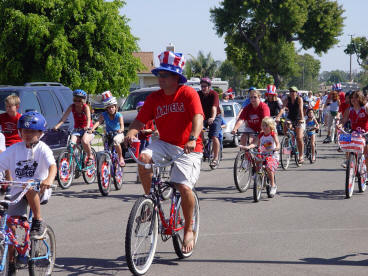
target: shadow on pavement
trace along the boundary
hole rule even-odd
[[[119,192],[120,191],[115,191],[113,187],[108,196],[102,196],[99,191],[98,189],[94,189],[78,191],[64,190],[60,190],[53,192],[53,196],[57,196],[69,198],[79,198],[98,199],[103,200],[108,198],[112,199],[110,198],[121,200],[124,202],[133,202],[137,200],[137,198],[141,196],[142,195],[132,194],[115,194],[115,192]]]
[[[313,199],[322,200],[341,200],[345,199],[345,194],[344,190],[325,190],[327,191],[319,192],[305,192],[285,191],[280,191],[279,190],[278,195],[282,197],[301,197]]]
[[[126,262],[125,255],[114,260],[104,259],[82,258],[71,257],[69,258],[57,258],[54,270],[55,273],[61,272],[67,272],[67,275],[81,275],[85,274],[92,275],[116,275],[118,271],[127,271],[128,269]]]

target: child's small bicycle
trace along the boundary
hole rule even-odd
[[[116,134],[116,132],[110,132],[105,135],[104,140],[104,151],[99,155],[98,162],[98,168],[97,172],[98,184],[99,189],[102,195],[107,196],[109,193],[111,185],[111,181],[113,178],[115,189],[119,191],[122,187],[123,183],[124,168],[119,165],[119,158],[117,153],[113,144],[113,138]]]
[[[1,181],[0,185],[6,184],[24,186],[24,189],[17,198],[11,201],[6,199],[4,200],[0,200],[0,215],[1,219],[0,224],[0,275],[7,275],[9,267],[9,246],[11,245],[15,247],[15,260],[16,268],[22,268],[28,266],[29,275],[51,275],[54,267],[56,256],[56,241],[54,232],[51,226],[47,225],[47,229],[45,237],[40,240],[30,240],[30,232],[32,221],[32,211],[29,212],[28,218],[16,216],[10,216],[7,214],[9,206],[17,204],[32,187],[35,191],[39,191],[40,185],[39,181],[31,182]],[[8,228],[10,224],[12,228]]]
[[[287,130],[280,144],[281,147],[280,152],[280,160],[281,166],[283,170],[287,170],[289,166],[291,157],[294,156],[294,158],[295,162],[298,167],[300,166],[299,159],[299,155],[296,138],[296,134],[290,121],[286,121],[285,124],[286,124]]]
[[[345,186],[345,192],[346,198],[350,198],[353,194],[355,184],[355,180],[357,177],[358,183],[359,192],[364,192],[366,189],[367,174],[365,157],[363,153],[368,133],[360,133],[358,132],[348,133],[341,129],[337,131],[339,132],[338,141],[339,145],[344,152],[349,152],[347,160]]]
[[[88,166],[87,161],[88,158],[85,153],[82,146],[79,144],[72,144],[70,141],[71,137],[71,133],[69,133],[67,146],[67,150],[63,151],[59,156],[57,163],[58,170],[57,171],[57,179],[58,183],[61,188],[66,189],[70,187],[74,178],[78,178],[81,172],[86,184],[90,184],[94,182],[96,178],[97,170],[96,161],[97,159],[95,150],[91,147],[93,158],[92,164]]]
[[[266,162],[265,157],[270,156],[274,153],[272,152],[259,152],[258,150],[251,149],[245,150],[245,154],[247,154],[253,173],[253,198],[256,203],[261,199],[262,190],[266,189],[267,194],[268,198],[272,198],[273,196],[271,193],[271,184],[267,175],[266,166]],[[261,165],[257,165],[257,161],[262,162]],[[276,178],[274,175],[274,180],[276,184]],[[239,146],[244,149],[243,146]]]
[[[175,186],[168,182],[162,182],[160,178],[160,168],[171,166],[172,163],[183,154],[183,152],[169,161],[163,164],[145,164],[137,159],[131,149],[129,149],[130,154],[137,163],[144,166],[147,169],[153,168],[153,175],[150,195],[141,196],[135,203],[131,211],[126,229],[125,248],[127,263],[130,270],[134,275],[142,275],[146,273],[152,263],[156,250],[158,234],[161,234],[162,241],[168,241],[172,236],[173,245],[176,253],[179,258],[187,258],[191,256],[193,251],[186,253],[182,252],[182,247],[184,239],[184,218],[181,206],[181,197]],[[195,236],[194,241],[196,245],[199,232],[199,200],[193,188],[193,195],[195,200],[195,204],[193,214],[192,228]],[[169,217],[165,217],[164,211],[161,203],[164,199],[164,195],[167,189],[172,189],[171,197],[170,213]]]

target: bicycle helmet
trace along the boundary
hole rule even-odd
[[[46,130],[46,126],[47,124],[45,119],[42,114],[39,113],[34,111],[30,111],[25,113],[19,118],[17,125],[17,129],[26,129],[39,130],[43,132]]]
[[[88,98],[87,97],[87,93],[83,90],[81,89],[77,89],[73,91],[73,96],[80,97],[84,99]]]
[[[142,107],[144,105],[144,101],[139,101],[136,106],[137,111],[138,109],[138,108]]]
[[[200,84],[204,83],[203,82],[208,84],[208,86],[211,86],[211,82],[212,83],[210,79],[211,78],[206,77],[202,78],[201,77]]]
[[[248,89],[248,92],[250,92],[254,90],[256,90],[256,88],[252,86]]]

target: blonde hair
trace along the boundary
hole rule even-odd
[[[16,106],[20,105],[20,99],[17,95],[13,94],[10,95],[5,98],[5,103],[12,106],[14,105]]]
[[[272,131],[276,132],[276,124],[273,118],[268,116],[266,117],[264,117],[262,121],[262,125],[263,124],[271,128]]]

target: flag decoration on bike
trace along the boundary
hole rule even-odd
[[[363,153],[365,144],[365,140],[361,135],[356,133],[348,134],[343,133],[339,135],[339,144],[341,148],[344,152],[356,152]]]

